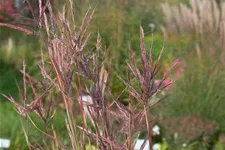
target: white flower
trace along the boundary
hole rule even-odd
[[[161,145],[157,143],[155,144],[153,144],[153,150],[160,150],[161,149]]]
[[[187,144],[185,143],[182,144],[183,147],[187,147]]]
[[[160,135],[160,129],[158,125],[155,125],[152,129],[152,130],[153,133],[151,134],[156,135]]]
[[[149,23],[148,26],[153,30],[154,30],[156,26],[155,25],[154,23]]]

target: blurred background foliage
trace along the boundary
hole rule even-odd
[[[213,139],[216,146],[221,148],[221,142],[219,140],[220,135],[225,134],[225,74],[225,56],[224,47],[221,45],[213,45],[217,40],[217,35],[212,38],[203,40],[199,35],[191,32],[169,32],[169,27],[165,20],[167,15],[163,13],[161,4],[166,3],[170,6],[179,6],[181,3],[187,5],[189,9],[190,4],[188,0],[97,0],[89,1],[87,0],[75,0],[75,20],[80,24],[89,6],[96,9],[90,28],[91,37],[87,48],[91,48],[95,46],[96,38],[99,31],[102,39],[102,47],[107,49],[107,63],[112,65],[111,85],[113,91],[116,95],[120,93],[124,86],[116,76],[116,73],[122,76],[126,76],[126,61],[128,57],[127,48],[129,41],[134,51],[137,61],[140,62],[139,44],[139,28],[141,24],[144,28],[146,45],[147,49],[151,47],[151,42],[153,39],[153,55],[155,59],[158,56],[163,46],[165,50],[163,56],[161,69],[159,73],[159,79],[168,68],[174,59],[178,58],[183,62],[182,71],[178,77],[174,71],[170,76],[175,82],[170,90],[168,99],[158,106],[154,108],[153,113],[154,118],[160,122],[162,118],[169,118],[187,115],[191,115],[206,119],[216,123],[218,127],[217,137]],[[35,76],[39,76],[38,72],[40,60],[41,42],[37,37],[25,35],[24,33],[3,27],[0,27],[0,93],[9,94],[19,100],[18,92],[16,86],[16,82],[21,86],[22,78],[20,71],[23,60],[25,60],[28,72]],[[10,138],[13,142],[10,148],[13,149],[20,147],[20,149],[26,149],[26,144],[21,123],[26,125],[26,121],[21,121],[10,103],[0,96],[0,137]],[[6,9],[1,7],[5,6],[0,3],[0,20],[4,22],[15,22],[16,19],[7,13]],[[56,130],[60,132],[65,129],[64,123],[64,116],[58,111],[55,120],[57,123]],[[53,5],[56,12],[62,10],[62,5],[69,6],[65,1],[59,0],[53,0]],[[220,11],[224,6],[222,0],[216,0]],[[31,128],[30,133],[38,138],[36,131]],[[126,103],[127,94],[120,99]],[[16,9],[13,2],[12,0],[12,8]],[[61,134],[62,138],[67,135]],[[165,32],[170,33],[165,36]],[[211,15],[207,13],[204,15]],[[173,9],[174,7],[168,8]]]

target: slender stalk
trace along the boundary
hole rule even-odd
[[[149,121],[148,112],[146,106],[144,106],[145,117],[147,128],[148,139],[149,145],[149,147],[150,145],[149,150],[152,150],[152,142],[151,129]]]

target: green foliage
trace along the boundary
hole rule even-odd
[[[32,64],[33,65],[36,65],[37,62],[35,61],[40,55],[40,44],[38,39],[34,36],[29,36],[21,32],[6,28],[2,27],[0,29],[1,38],[0,43],[1,43],[0,48],[0,61],[4,62],[5,64],[9,64],[14,66],[17,69],[21,68],[23,60],[25,60],[27,65],[31,66],[31,67],[28,68],[32,68]]]
[[[223,143],[217,142],[214,147],[213,150],[224,150],[225,149],[225,145],[221,144]]]
[[[91,145],[86,145],[85,148],[87,150],[98,150],[95,146]]]
[[[225,114],[224,109],[225,105],[224,101],[225,97],[224,90],[225,92],[225,72],[224,67],[217,58],[219,56],[208,54],[202,54],[201,59],[193,55],[189,54],[186,60],[186,65],[184,68],[184,72],[173,86],[172,93],[168,100],[164,103],[165,107],[165,112],[162,112],[168,116],[176,116],[190,114],[201,117],[205,119],[211,120],[216,122],[219,126],[222,131],[225,131],[225,122],[224,118]]]
[[[37,142],[42,143],[43,141],[41,134],[43,134],[38,131],[39,129],[44,131],[51,128],[51,126],[45,125],[42,120],[41,120],[36,116],[34,114],[30,114],[30,117],[35,125],[32,124],[29,119],[25,120],[19,116],[15,109],[10,103],[6,102],[1,102],[0,109],[0,116],[1,120],[0,127],[0,137],[2,138],[6,138],[11,140],[11,142],[9,150],[19,149],[23,150],[24,149],[28,149],[25,137],[23,130],[23,128],[27,130],[28,131],[27,133],[29,137],[31,137],[29,142],[33,143],[31,144],[36,144]],[[68,134],[66,130],[65,121],[65,117],[64,112],[60,111],[57,111],[54,116],[54,120],[51,121],[53,121],[55,126],[54,127],[61,141],[66,145],[69,143],[68,138]],[[81,124],[81,118],[76,116],[75,120],[76,120],[77,124]],[[52,143],[48,143],[50,147]],[[38,126],[38,129],[34,126]]]
[[[19,115],[16,112],[11,104],[7,102],[1,102],[0,109],[0,116],[1,120],[0,127],[0,137],[10,139],[11,141],[10,149],[27,149],[27,145],[25,139],[24,134],[22,130],[22,127]]]
[[[1,93],[10,94],[13,96],[18,96],[18,91],[16,87],[16,80],[20,86],[20,84],[22,79],[21,73],[18,70],[17,71],[13,65],[9,65],[1,61],[0,62],[0,84],[1,82],[0,87],[0,91]],[[2,101],[2,96],[0,96],[0,101]]]

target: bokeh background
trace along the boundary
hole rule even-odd
[[[145,35],[146,47],[150,47],[153,38],[153,57],[157,58],[163,46],[164,50],[161,68],[158,77],[162,77],[164,73],[175,59],[179,59],[179,65],[171,74],[169,80],[176,81],[170,88],[164,91],[169,97],[163,102],[157,106],[151,111],[154,119],[161,127],[163,134],[163,139],[167,139],[167,144],[174,148],[181,149],[183,143],[189,144],[189,149],[196,149],[196,145],[203,149],[223,149],[225,145],[225,39],[225,2],[221,0],[94,0],[90,1],[84,0],[74,0],[75,4],[75,20],[80,24],[89,6],[96,7],[96,11],[90,27],[91,37],[89,41],[90,48],[95,44],[97,34],[99,32],[102,38],[102,44],[107,48],[107,63],[112,64],[113,72],[111,80],[114,93],[119,93],[124,87],[115,74],[126,75],[126,60],[128,56],[127,50],[128,42],[131,42],[134,50],[137,61],[140,61],[139,44],[139,31],[140,25],[144,27]],[[38,64],[40,63],[41,41],[36,37],[32,35],[27,35],[21,32],[5,27],[0,27],[0,92],[12,96],[16,99],[20,100],[17,87],[22,84],[22,75],[20,71],[23,61],[26,61],[27,71],[34,76],[38,77],[40,76]],[[0,138],[7,138],[11,140],[11,144],[10,149],[27,149],[22,125],[26,123],[16,112],[12,104],[0,95]],[[19,15],[28,17],[31,15],[27,6],[22,3],[22,0],[0,0],[0,22],[20,24],[27,24]],[[62,132],[61,136],[66,135],[65,131],[64,118],[58,110],[55,120],[57,130]],[[63,5],[68,5],[65,1],[61,0],[53,0],[54,11],[60,11]],[[31,128],[29,134],[37,138],[37,142],[41,138],[36,131]],[[125,96],[120,99],[126,104],[127,97]],[[54,106],[60,110],[61,104],[59,103]],[[31,3],[35,8],[36,1],[32,0]],[[175,133],[179,134],[179,139],[174,136]],[[36,123],[42,125],[37,119]],[[81,118],[77,117],[78,123]],[[64,143],[69,143],[65,139]]]

